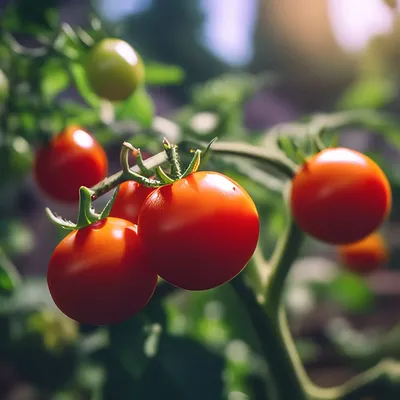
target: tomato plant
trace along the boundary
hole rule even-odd
[[[107,156],[101,145],[89,134],[80,128],[75,126],[70,126],[60,134],[51,139],[49,143],[38,150],[36,154],[34,169],[34,177],[40,189],[51,198],[61,202],[70,203],[77,202],[79,197],[79,188],[82,186],[92,186],[105,178],[107,172],[108,166]]]
[[[138,222],[138,233],[147,249],[155,249],[150,252],[151,266],[166,281],[181,288],[189,290],[203,290],[216,287],[227,282],[237,275],[246,266],[256,247],[259,234],[259,218],[254,202],[244,189],[227,177],[219,173],[202,171],[194,173],[169,185],[158,188],[148,196],[141,209]]]
[[[124,182],[120,185],[118,194],[111,211],[110,216],[116,217],[128,220],[137,225],[138,220],[139,212],[143,203],[147,197],[154,189],[149,187],[144,186],[134,181],[128,181]]]
[[[151,298],[157,283],[157,274],[150,269],[140,240],[137,234],[137,226],[128,221],[110,217],[71,233],[59,243],[50,259],[47,276],[49,290],[57,306],[69,317],[81,323],[97,325],[113,324],[127,319],[144,307]]]
[[[98,96],[111,101],[121,101],[125,100],[133,94],[136,89],[144,80],[144,69],[143,64],[139,56],[133,48],[127,43],[119,39],[106,38],[99,42],[91,49],[86,61],[86,70],[87,78],[93,90]]]
[[[357,273],[369,273],[383,266],[388,261],[389,255],[389,250],[383,236],[378,232],[374,232],[360,241],[337,247],[340,260],[348,269]]]
[[[302,230],[319,240],[334,244],[347,244],[361,239],[374,231],[386,218],[391,208],[391,188],[385,175],[376,163],[366,156],[356,151],[344,148],[331,148],[323,151],[310,158],[297,173],[293,180],[291,192],[291,209],[295,220]]]
[[[323,63],[301,57],[304,62],[285,65],[285,56],[276,45],[266,64],[283,68],[254,74],[229,66],[198,38],[202,21],[196,0],[153,1],[141,11],[114,24],[123,9],[108,15],[105,24],[95,7],[105,14],[112,1],[95,2],[86,16],[76,12],[74,2],[14,0],[0,7],[0,164],[0,394],[7,398],[20,398],[21,383],[33,391],[31,397],[47,399],[173,399],[342,400],[361,398],[400,399],[399,326],[387,335],[381,325],[367,332],[368,310],[372,323],[395,320],[385,301],[396,289],[395,275],[389,270],[366,279],[338,267],[327,247],[310,240],[303,249],[306,234],[335,245],[343,265],[361,274],[386,263],[385,244],[372,239],[394,205],[387,228],[396,233],[400,192],[395,150],[399,151],[398,78],[396,47],[400,24],[393,21],[395,41],[384,33],[358,58],[361,68],[350,68],[353,79],[331,112],[315,113],[314,107],[323,108],[343,90],[347,68],[318,70]],[[306,375],[323,382],[346,356],[357,376],[336,387],[320,388]],[[62,214],[76,212],[76,222],[42,207],[28,178],[31,169],[41,196],[70,205],[53,204]],[[387,174],[391,187],[379,167],[363,154],[333,144],[344,131],[343,146],[351,145],[354,128],[363,131],[359,143]],[[252,66],[259,71],[265,63],[259,53],[271,35],[257,35]],[[352,318],[363,311],[363,333],[351,328]],[[268,120],[286,120],[291,113],[300,119],[263,129]],[[296,77],[296,88],[286,84],[287,71]],[[324,312],[331,302],[341,315]],[[329,339],[337,354],[323,346]],[[270,18],[270,24],[285,23],[284,19]],[[265,29],[259,18],[255,32]],[[144,156],[139,148],[147,149],[153,156]],[[291,98],[301,87],[301,99]],[[46,215],[58,229],[44,222]],[[310,115],[299,115],[308,108]],[[316,250],[322,254],[309,257]]]

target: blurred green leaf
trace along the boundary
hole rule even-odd
[[[124,102],[116,106],[116,119],[119,120],[132,119],[138,122],[142,126],[147,128],[151,127],[155,111],[153,100],[144,86],[138,88],[131,97]]]
[[[26,140],[19,136],[15,136],[0,144],[0,186],[6,182],[13,180],[18,181],[26,176],[31,169],[33,161],[33,155],[29,144]],[[0,242],[3,235],[0,232]]]
[[[397,87],[394,81],[386,77],[375,77],[373,78],[365,78],[357,81],[346,90],[338,104],[338,108],[343,110],[360,109],[377,109],[382,107],[394,100],[397,94]]]
[[[225,362],[223,358],[209,351],[199,343],[193,340],[188,338],[163,335],[161,339],[159,351],[158,355],[147,372],[140,384],[139,398],[144,398],[154,400],[162,398],[170,398],[176,400],[189,400],[222,399],[224,386],[223,379],[223,373]],[[157,377],[157,384],[154,384],[154,377]]]
[[[256,76],[251,74],[239,73],[229,73],[197,86],[193,90],[192,96],[195,107],[200,110],[209,111],[222,108],[229,108],[234,105],[238,105],[242,104],[246,101],[264,86],[274,84],[278,78],[271,73],[267,73]]]
[[[151,85],[158,85],[156,86],[179,84],[184,80],[185,75],[183,69],[177,66],[167,65],[160,64],[155,62],[150,62],[145,64],[145,80],[146,84]]]
[[[54,27],[58,19],[58,14],[55,10],[61,2],[60,0],[42,0],[38,2],[33,2],[30,0],[14,0],[6,9],[2,21],[4,29],[20,33],[40,33],[48,31]]]
[[[46,280],[42,278],[24,278],[23,284],[18,286],[18,287],[14,292],[12,296],[6,299],[4,297],[0,303],[0,314],[10,315],[20,313],[27,313],[45,308],[56,308],[56,307],[51,297],[48,289]]]
[[[20,221],[16,219],[10,219],[2,218],[0,221],[0,245],[3,249],[6,254],[11,255],[19,255],[27,252],[31,250],[34,244],[34,237],[31,231],[25,224]]]
[[[13,264],[11,260],[10,261],[1,248],[0,249],[0,296],[8,296],[12,294],[21,281],[20,276],[16,268]]]
[[[68,119],[69,123],[75,123],[81,126],[86,126],[95,125],[99,120],[99,114],[97,110],[82,105],[71,101],[62,101],[61,106],[65,115]]]
[[[326,297],[340,304],[345,309],[352,312],[357,312],[368,311],[374,303],[374,294],[368,286],[363,278],[344,270],[326,287]]]
[[[66,70],[63,65],[63,61],[59,59],[55,58],[50,58],[46,64],[42,67],[40,71],[41,75],[41,89],[45,98],[49,101],[53,100],[58,94],[67,88],[70,81],[70,78]]]
[[[120,363],[132,377],[134,379],[141,379],[151,358],[157,355],[158,342],[162,329],[161,325],[149,322],[148,318],[143,313],[139,313],[132,318],[118,325],[110,326],[109,330],[110,340],[110,352],[117,358]]]
[[[92,91],[86,78],[86,73],[83,65],[79,63],[70,63],[69,66],[69,71],[76,87],[80,95],[85,101],[89,105],[96,108],[100,106],[100,100]]]

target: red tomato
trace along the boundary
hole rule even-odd
[[[143,203],[147,197],[154,189],[141,185],[134,181],[128,181],[121,184],[119,190],[117,197],[114,203],[111,211],[110,216],[116,217],[128,220],[137,225],[139,212],[141,207]]]
[[[291,208],[294,219],[302,230],[317,239],[331,244],[346,244],[360,240],[377,229],[380,224],[384,221],[391,209],[391,190],[388,180],[378,165],[366,156],[358,152],[344,148],[336,148],[325,150],[309,159],[296,175],[293,180],[291,194]]]
[[[219,173],[202,171],[194,173],[169,185],[158,188],[148,196],[140,211],[138,225],[138,233],[148,251],[152,267],[164,280],[180,288],[188,290],[204,290],[216,287],[227,282],[241,272],[252,256],[257,244],[259,233],[259,219],[256,207],[249,194],[231,179]]]
[[[39,149],[37,153],[34,168],[34,174],[36,182],[43,192],[51,198],[60,202],[71,203],[77,202],[79,198],[79,187],[84,186],[91,187],[105,178],[107,174],[108,164],[106,153],[99,143],[89,134],[76,126],[72,126],[67,128],[59,135],[53,138],[48,145]]]
[[[360,241],[344,245],[338,247],[338,251],[341,262],[351,271],[359,273],[368,273],[377,269],[388,261],[389,256],[389,252],[384,239],[379,232],[375,232]]]
[[[69,317],[83,324],[104,325],[116,323],[124,321],[143,308],[151,298],[157,283],[157,274],[149,268],[149,264],[140,239],[137,234],[137,226],[128,221],[116,218],[106,218],[80,230],[71,232],[68,236],[61,241],[54,251],[49,263],[47,277],[48,284],[51,295],[58,308]]]

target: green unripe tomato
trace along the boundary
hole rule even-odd
[[[0,185],[11,180],[17,180],[25,177],[32,167],[33,159],[33,155],[29,144],[24,138],[17,136],[8,141],[0,144]]]
[[[9,85],[8,80],[6,76],[2,70],[0,68],[0,105],[3,104],[6,99],[8,95],[9,89]]]
[[[86,62],[86,72],[88,81],[93,91],[100,97],[112,101],[123,101],[130,97],[136,89],[144,80],[144,67],[141,58],[131,46],[125,41],[118,39],[106,38],[99,42],[91,49]]]

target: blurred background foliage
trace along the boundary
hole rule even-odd
[[[31,177],[32,152],[47,136],[56,134],[67,124],[77,123],[87,128],[108,150],[111,174],[118,170],[118,154],[122,137],[151,154],[159,151],[160,132],[167,132],[185,148],[197,140],[207,141],[216,136],[224,140],[243,141],[270,148],[273,133],[308,129],[311,125],[278,125],[298,119],[308,124],[310,114],[373,109],[354,122],[344,114],[334,114],[331,132],[340,133],[340,143],[367,153],[380,164],[389,177],[393,191],[393,212],[383,231],[392,252],[389,264],[364,278],[342,269],[335,249],[308,239],[290,277],[286,299],[292,329],[301,355],[312,378],[322,385],[336,384],[385,356],[400,356],[397,309],[400,304],[399,247],[400,194],[398,121],[399,101],[399,14],[380,0],[98,0],[91,2],[79,0],[0,0],[0,69],[7,72],[8,86],[0,97],[7,99],[1,114],[0,173],[0,399],[157,399],[262,400],[268,369],[259,355],[259,344],[244,308],[229,285],[203,293],[161,292],[143,312],[121,325],[109,328],[79,326],[56,311],[43,278],[50,255],[58,240],[42,209],[49,206],[67,218],[75,219],[75,209],[52,202],[39,193]],[[133,45],[143,57],[146,67],[147,91],[141,91],[115,108],[101,102],[89,91],[80,62],[65,63],[63,56],[73,58],[85,53],[85,31],[97,40],[105,36],[119,36]],[[256,201],[262,221],[262,252],[268,257],[285,225],[281,194],[284,182],[266,171],[231,157],[212,157],[207,167],[222,171],[243,185]],[[43,45],[52,41],[61,21],[81,28],[82,47],[67,41],[56,52],[39,54]],[[93,11],[104,21],[101,30]],[[169,117],[181,127],[173,125],[162,118]],[[329,126],[329,114],[323,121]]]

